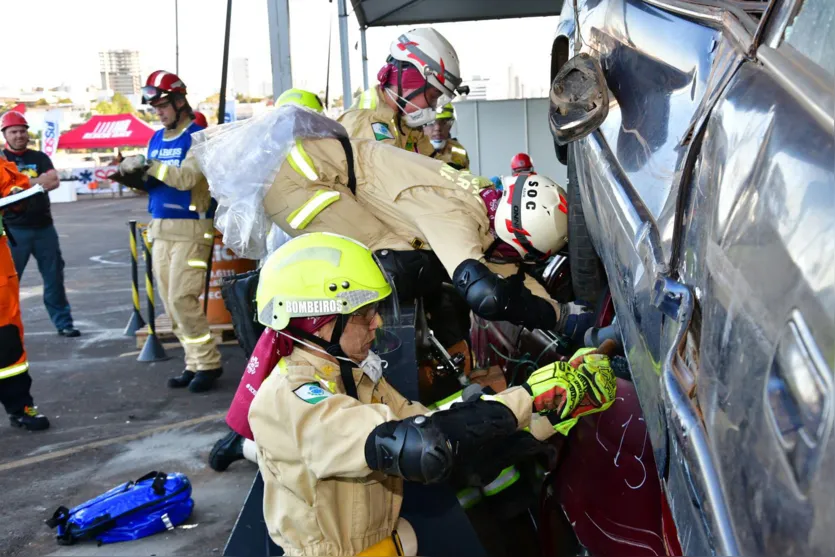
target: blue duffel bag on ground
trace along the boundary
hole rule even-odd
[[[194,502],[191,497],[192,487],[187,477],[181,473],[168,474],[154,471],[136,480],[118,486],[101,495],[71,509],[61,506],[46,523],[51,528],[57,528],[57,542],[62,545],[71,545],[78,541],[95,539],[101,544],[134,540],[173,528],[187,520],[193,510]]]

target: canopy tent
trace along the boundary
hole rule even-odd
[[[563,0],[386,0],[350,0],[361,28],[384,26],[437,23],[445,22],[530,17],[559,15],[563,4]]]
[[[547,16],[558,16],[561,12],[564,0],[349,0],[360,27],[361,36],[364,88],[368,88],[368,75],[365,31],[369,27],[376,27],[400,25],[423,25],[438,22],[445,22]],[[266,0],[268,5],[268,18],[274,95],[292,87],[289,35],[289,0]],[[352,94],[350,79],[348,35],[348,0],[338,0],[340,48],[342,65],[343,101],[346,107],[351,104]]]
[[[153,128],[132,114],[120,114],[116,115],[95,115],[89,121],[78,127],[62,134],[58,143],[58,149],[111,149],[132,146],[146,146],[155,132]]]
[[[361,36],[363,69],[363,86],[368,89],[368,73],[365,32],[368,27],[381,27],[385,26],[429,24],[433,23],[528,17],[555,16],[560,14],[564,0],[350,0],[360,27]],[[346,7],[347,0],[339,0],[340,39],[342,56],[343,98],[346,108],[350,104],[351,94],[349,64],[348,66],[347,23],[348,15]],[[288,0],[268,0],[272,2]]]

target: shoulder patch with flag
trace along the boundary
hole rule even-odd
[[[391,131],[388,125],[384,123],[376,122],[371,125],[376,141],[382,141],[388,139],[394,139],[394,136]]]
[[[293,391],[300,399],[310,404],[316,404],[329,397],[333,396],[333,394],[314,383],[306,383]]]

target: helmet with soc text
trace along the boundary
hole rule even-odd
[[[501,239],[515,248],[522,257],[528,260],[544,259],[562,249],[568,241],[568,214],[567,195],[564,189],[551,180],[543,176],[523,173],[515,177],[514,181],[506,187],[496,212],[495,219],[496,232]]]

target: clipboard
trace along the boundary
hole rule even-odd
[[[45,194],[47,193],[41,185],[36,185],[21,192],[3,197],[0,197],[0,210],[23,201],[36,195]]]

